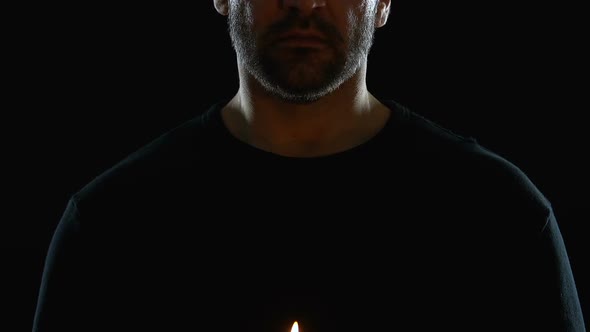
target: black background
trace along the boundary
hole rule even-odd
[[[234,55],[226,31],[225,18],[216,13],[210,0],[187,3],[48,3],[24,6],[7,12],[11,17],[3,47],[5,82],[2,120],[3,209],[1,241],[2,245],[2,304],[6,306],[1,322],[11,327],[5,331],[30,331],[47,246],[69,196],[103,170],[165,131],[198,114],[220,98],[232,95],[237,87]],[[369,61],[368,86],[375,95],[396,100],[458,133],[475,137],[479,142],[506,157],[522,168],[552,202],[566,242],[585,313],[590,313],[590,274],[587,263],[588,181],[586,122],[588,88],[581,11],[565,2],[551,3],[512,1],[495,2],[394,0],[388,24],[378,31]]]

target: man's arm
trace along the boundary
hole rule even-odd
[[[84,296],[83,292],[79,287],[80,282],[81,262],[80,258],[82,250],[81,245],[79,220],[75,201],[71,198],[52,238],[46,257],[33,323],[33,332],[76,331],[82,331],[77,323],[80,319],[80,313],[83,305],[80,299]]]
[[[546,290],[551,290],[555,293],[548,295],[555,300],[556,308],[546,308],[553,311],[546,313],[539,313],[542,315],[554,316],[553,320],[558,322],[559,327],[559,331],[576,332],[586,332],[585,325],[573,273],[571,267],[564,240],[558,226],[555,216],[552,212],[548,218],[547,223],[542,231],[542,241],[540,262],[542,278],[544,281],[548,278],[553,280],[557,287],[550,285],[540,285]],[[549,317],[539,317],[546,320]]]

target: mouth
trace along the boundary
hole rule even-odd
[[[295,47],[316,48],[323,48],[328,46],[325,39],[312,36],[289,36],[287,37],[280,38],[277,42],[278,45],[288,47]]]
[[[276,41],[278,45],[285,47],[313,48],[323,48],[328,46],[328,42],[326,37],[322,34],[316,31],[306,30],[291,30],[287,32],[279,35]]]

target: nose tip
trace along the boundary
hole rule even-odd
[[[284,0],[284,4],[286,7],[300,9],[298,10],[304,11],[308,11],[316,8],[325,6],[326,4],[326,0]],[[337,0],[340,1],[342,0]]]

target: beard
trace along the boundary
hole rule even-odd
[[[302,104],[313,102],[333,92],[343,83],[351,78],[362,66],[366,60],[374,39],[375,9],[369,10],[361,17],[348,22],[349,29],[344,37],[335,27],[313,13],[308,17],[301,17],[297,11],[290,11],[284,19],[268,27],[267,31],[257,32],[253,30],[253,18],[247,1],[230,1],[230,8],[228,20],[228,29],[233,47],[239,61],[247,73],[257,80],[262,87],[271,95],[285,101]],[[326,38],[324,48],[310,48],[296,47],[284,49],[277,45],[277,36],[292,29],[307,29],[309,28],[322,34]]]

